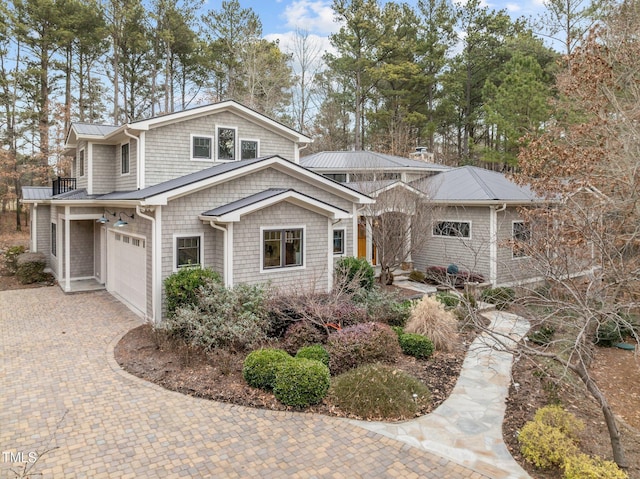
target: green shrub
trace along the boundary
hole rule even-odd
[[[325,343],[328,335],[317,326],[307,320],[298,320],[287,328],[285,333],[283,346],[285,350],[291,354],[295,354],[301,347],[317,344]]]
[[[602,323],[599,323],[596,332],[595,340],[594,341],[596,345],[604,347],[610,347],[617,343],[624,342],[625,337],[633,333],[633,328],[629,326],[629,322],[621,319],[610,319]]]
[[[618,467],[616,463],[596,457],[592,457],[585,454],[579,454],[568,457],[565,461],[563,479],[627,479],[628,475]]]
[[[190,267],[184,267],[171,275],[164,280],[165,296],[165,303],[167,316],[173,315],[177,308],[184,306],[193,305],[197,303],[199,289],[205,284],[207,279],[223,283],[219,274],[208,268]]]
[[[554,427],[558,429],[564,434],[573,440],[577,440],[580,432],[584,429],[584,423],[573,414],[565,410],[559,405],[548,405],[537,410],[534,417],[534,420],[548,426]]]
[[[409,275],[409,279],[412,281],[423,283],[425,280],[425,274],[420,271],[416,270],[412,270]]]
[[[229,289],[216,279],[207,278],[200,288],[196,298],[196,304],[178,307],[174,313],[163,321],[157,328],[166,332],[168,336],[183,341],[187,345],[208,350],[219,348],[241,351],[257,347],[266,339],[269,326],[269,316],[264,306],[266,292],[262,286],[241,284]]]
[[[11,274],[16,274],[17,270],[17,264],[18,256],[25,252],[25,246],[12,246],[7,249],[4,254],[5,260],[5,264],[7,271]]]
[[[375,273],[373,268],[369,262],[364,258],[344,257],[337,261],[335,275],[337,283],[346,289],[353,291],[359,287],[367,291],[374,289]]]
[[[252,387],[264,389],[271,389],[274,387],[276,374],[277,369],[281,363],[289,361],[293,359],[285,350],[271,348],[261,349],[251,352],[244,360],[242,373],[245,380]]]
[[[578,450],[575,442],[558,428],[534,420],[526,423],[519,433],[518,438],[521,453],[526,460],[537,467],[542,468],[559,467],[563,466],[566,458],[572,455],[577,454]]]
[[[46,277],[44,271],[46,264],[46,259],[43,253],[23,253],[18,256],[16,263],[16,275],[21,284],[30,284],[42,281]]]
[[[528,339],[532,342],[536,344],[542,345],[546,345],[550,343],[555,333],[555,328],[548,326],[543,325],[537,330],[533,332],[528,335]]]
[[[319,345],[312,345],[300,348],[297,352],[295,356],[296,358],[300,358],[316,360],[321,362],[328,367],[329,363],[330,357],[327,351],[323,346]]]
[[[429,338],[433,343],[436,350],[445,351],[451,350],[458,340],[458,323],[456,318],[451,311],[447,311],[442,303],[431,297],[425,296],[413,306],[410,317],[405,327],[405,332],[420,334]]]
[[[386,292],[379,288],[374,288],[363,295],[358,295],[353,299],[363,305],[366,309],[369,321],[385,323],[394,326],[404,326],[410,314],[411,308],[414,303],[410,300],[403,300],[396,292]]]
[[[328,367],[321,362],[311,359],[301,358],[297,358],[292,360],[281,362],[278,366],[273,387],[273,391],[276,398],[284,404],[290,406],[303,407],[321,402],[327,394],[330,384],[330,375]]]
[[[390,327],[381,323],[369,322],[348,327],[330,334],[326,345],[330,356],[330,368],[332,373],[337,374],[366,363],[377,362],[394,362],[401,353],[397,335]]]
[[[495,305],[496,309],[501,310],[508,308],[514,302],[516,295],[514,289],[506,287],[498,287],[494,288],[489,288],[484,290],[481,294],[481,300],[488,303]]]
[[[434,348],[433,342],[428,338],[422,335],[413,333],[406,333],[399,336],[399,343],[403,353],[419,359],[424,359],[428,358],[433,354]]]
[[[435,295],[435,299],[440,302],[448,309],[452,309],[458,306],[460,302],[460,298],[455,294],[448,292],[440,292]]]
[[[391,326],[391,328],[397,335],[399,337],[404,334],[404,328],[400,326]]]
[[[427,387],[417,379],[400,370],[380,364],[367,364],[351,370],[334,378],[329,393],[329,401],[347,414],[366,419],[376,419],[393,420],[408,419],[416,416],[422,407],[430,403],[430,393]]]
[[[472,293],[467,291],[463,293],[462,300],[463,304],[467,307],[474,309],[477,307],[477,301],[476,296]]]

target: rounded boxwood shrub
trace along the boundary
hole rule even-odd
[[[197,295],[200,287],[204,286],[207,280],[211,280],[222,283],[222,280],[219,274],[208,268],[190,267],[183,267],[168,277],[164,280],[166,313],[169,316],[173,315],[177,308],[183,306],[196,305],[198,297]]]
[[[433,342],[425,336],[413,333],[407,333],[399,335],[399,343],[403,353],[421,359],[429,358],[433,354],[434,348]]]
[[[429,388],[414,377],[390,366],[377,363],[364,365],[349,371],[334,378],[329,393],[329,402],[339,407],[344,413],[366,419],[400,420],[415,417],[423,406],[429,404],[431,398]]]
[[[559,405],[548,405],[537,410],[533,420],[549,426],[557,428],[564,434],[574,440],[578,440],[579,434],[585,427],[583,422],[573,414],[565,410]]]
[[[306,346],[299,349],[294,358],[302,358],[316,360],[321,362],[328,367],[330,358],[328,353],[324,347],[320,345],[313,345],[309,346]]]
[[[585,454],[576,454],[578,455],[568,457],[565,462],[563,479],[627,479],[628,475],[618,467],[615,462],[605,460],[598,457],[592,457]]]
[[[391,326],[391,329],[397,334],[398,338],[402,335],[404,334],[404,328],[400,326]]]
[[[352,283],[357,282],[360,288],[367,290],[374,289],[375,273],[373,268],[369,262],[364,258],[348,257],[344,257],[339,260],[336,265],[336,279],[339,284],[349,290],[356,289]]]
[[[370,322],[355,325],[345,328],[330,334],[326,345],[330,356],[330,368],[333,374],[337,374],[366,363],[379,362],[394,362],[401,353],[397,335],[389,326],[381,323]]]
[[[330,373],[328,367],[321,362],[316,360],[303,358],[296,358],[291,360],[279,363],[276,372],[273,387],[273,391],[276,398],[285,405],[299,407],[304,407],[319,403],[327,394],[330,384]]]
[[[293,360],[293,358],[284,350],[272,348],[266,348],[253,351],[244,360],[242,373],[245,380],[250,386],[263,389],[272,389],[274,386],[277,368],[283,363]]]
[[[514,289],[506,287],[498,287],[494,288],[489,288],[484,290],[481,295],[481,300],[488,303],[495,305],[496,309],[501,310],[506,309],[515,299],[516,295]]]
[[[520,450],[524,458],[529,462],[537,467],[542,468],[559,467],[563,466],[567,457],[577,454],[578,450],[575,442],[558,428],[534,420],[526,423],[521,430],[518,436],[518,441],[520,444]]]

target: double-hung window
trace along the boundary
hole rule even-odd
[[[201,256],[202,236],[184,236],[182,237],[176,237],[175,242],[175,268],[178,269],[184,267],[201,266]]]
[[[85,174],[85,150],[80,150],[79,155],[79,176],[84,178]]]
[[[297,228],[295,229],[275,229],[263,230],[262,246],[263,252],[263,269],[285,268],[299,266],[303,265],[303,228]]]
[[[241,140],[240,144],[241,150],[241,160],[249,159],[253,159],[258,158],[258,142],[254,140]]]
[[[433,236],[467,238],[471,238],[471,223],[466,221],[439,221],[434,224],[433,231]]]
[[[126,144],[121,145],[121,174],[129,174],[130,170],[129,144],[130,143],[126,143]]]
[[[192,135],[192,159],[197,160],[212,160],[212,138],[208,136],[204,136]]]
[[[232,161],[236,159],[236,132],[235,128],[221,127],[217,127],[217,140],[218,144],[217,149],[217,159],[223,161]]]
[[[336,255],[340,255],[345,253],[345,229],[333,229],[333,253]]]
[[[520,258],[528,256],[526,249],[526,246],[530,243],[531,233],[529,226],[523,221],[513,221],[512,226],[513,249],[512,250],[514,258]]]

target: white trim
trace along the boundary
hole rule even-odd
[[[327,219],[328,227],[328,245],[329,245],[327,258],[328,278],[327,291],[331,291],[333,286],[334,276],[334,256],[336,256],[333,252],[333,231],[341,229],[344,231],[343,238],[343,243],[345,242],[346,237],[346,233],[345,228],[338,228],[334,229],[334,226],[331,219]],[[343,244],[343,250],[344,250],[346,245]]]
[[[31,209],[30,220],[31,218],[30,233],[30,248],[32,252],[37,252],[37,208],[38,204],[34,203]],[[49,236],[51,234],[49,231]]]
[[[128,142],[123,142],[119,144],[119,167],[120,177],[127,176],[129,176],[131,172],[131,148],[130,141],[126,141]],[[127,163],[128,169],[129,170],[125,173],[122,172],[122,148],[126,145],[127,145],[128,165]]]
[[[93,194],[93,143],[89,142],[87,143],[86,164],[87,162],[86,168],[86,172],[88,177],[87,186],[87,194]]]
[[[277,272],[275,273],[301,270],[306,269],[307,258],[306,257],[306,225],[289,225],[277,226],[260,226],[260,233],[259,243],[260,253],[260,273],[268,273]],[[264,231],[283,231],[285,230],[302,230],[302,264],[294,266],[285,266],[275,267],[264,269]]]
[[[495,287],[497,281],[498,271],[497,273],[498,265],[497,242],[497,212],[496,207],[492,206],[489,209],[489,281],[492,286]]]
[[[359,240],[358,235],[359,217],[358,212],[358,208],[356,204],[353,204],[352,231],[352,256],[356,258],[358,257],[358,242]]]
[[[250,166],[221,174],[150,197],[144,200],[147,205],[166,205],[168,201],[226,182],[230,180],[272,167],[289,175],[329,191],[342,198],[361,204],[372,204],[376,201],[366,195],[351,189],[293,163],[278,156],[273,156]]]
[[[199,243],[198,247],[199,251],[200,263],[192,266],[197,266],[201,268],[205,268],[204,253],[204,232],[194,233],[185,232],[183,233],[174,233],[172,236],[172,246],[173,250],[172,265],[172,271],[175,272],[179,271],[182,268],[177,266],[177,240],[181,238],[186,238],[199,237]],[[184,265],[181,267],[189,267],[188,265]]]
[[[233,223],[227,225],[227,249],[225,257],[226,262],[225,266],[227,271],[227,277],[228,287],[234,287],[234,262],[233,258],[234,250],[234,232]]]
[[[242,143],[243,141],[248,142],[252,142],[256,143],[256,154],[255,158],[259,158],[260,156],[260,141],[259,139],[247,138],[239,138],[238,142],[239,146],[239,160],[242,160]]]
[[[514,251],[514,245],[512,245],[511,248],[511,259],[515,261],[526,259],[530,259],[530,256],[528,255],[515,256]],[[523,220],[512,220],[511,223],[511,239],[515,242],[514,226],[516,223],[520,223],[524,225],[527,223]],[[529,228],[529,237],[531,236],[531,232]]]
[[[224,223],[239,222],[243,216],[285,201],[300,207],[334,219],[348,219],[351,215],[345,211],[309,197],[294,191],[285,191],[280,194],[243,207],[219,216],[198,216],[202,221],[212,220],[219,223]]]
[[[161,208],[159,205],[155,210],[155,229],[153,237],[153,248],[152,252],[153,256],[153,262],[155,263],[156,275],[155,280],[156,282],[153,286],[153,290],[157,292],[155,296],[155,313],[157,316],[153,319],[159,323],[162,319],[162,296],[163,287],[162,260],[162,213]]]
[[[214,160],[220,162],[230,162],[239,160],[238,135],[238,128],[233,126],[216,125],[215,143]],[[234,134],[233,145],[234,143],[234,154],[233,158],[229,159],[222,159],[219,157],[220,129],[233,130]]]
[[[70,251],[70,234],[71,236],[70,227],[70,206],[66,205],[65,208],[65,236],[64,247],[65,269],[65,276],[64,274],[65,282],[64,288],[65,292],[71,291],[71,287],[70,283],[71,277],[70,270],[71,266]]]
[[[473,235],[472,220],[447,219],[439,219],[435,220],[432,224],[431,232],[431,236],[435,238],[439,238],[459,240],[469,240],[473,239]],[[454,236],[438,235],[434,234],[435,225],[439,223],[445,223],[443,222],[456,223],[469,223],[469,236]]]
[[[214,152],[215,144],[215,137],[208,134],[204,134],[190,133],[190,146],[189,144],[190,151],[190,160],[200,162],[214,162],[215,160]],[[210,140],[210,157],[206,158],[194,157],[194,138],[206,138]]]
[[[137,167],[139,183],[138,187],[141,189],[145,188],[145,167],[146,143],[146,139],[145,132],[143,131],[139,133],[138,141],[138,149]]]

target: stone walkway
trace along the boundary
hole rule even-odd
[[[505,335],[500,348],[495,340],[483,334],[471,344],[458,381],[450,397],[431,414],[412,420],[395,424],[352,421],[366,429],[399,440],[426,451],[432,452],[494,478],[529,478],[528,474],[517,464],[508,451],[502,439],[502,426],[511,375],[512,355],[507,349],[515,344],[508,340],[519,341],[529,329],[528,322],[512,314],[496,311],[488,311],[482,314],[491,321],[490,329]]]
[[[23,469],[20,460],[31,461],[46,449],[52,449],[28,465],[45,478],[243,477],[286,478],[501,478],[513,469],[507,458],[489,470],[481,460],[469,461],[461,453],[461,447],[472,447],[455,440],[469,433],[485,434],[461,420],[459,432],[446,433],[448,425],[432,424],[442,435],[440,450],[422,436],[424,429],[411,441],[401,432],[390,438],[387,430],[368,431],[355,422],[322,416],[259,410],[198,399],[165,390],[122,371],[113,359],[113,347],[125,332],[140,324],[140,320],[106,292],[65,295],[56,287],[0,292],[0,477],[15,477],[10,471]],[[487,431],[500,430],[499,410],[493,424],[485,426]],[[464,403],[460,410],[468,409],[472,416],[483,413]],[[489,464],[498,454],[485,457]],[[500,407],[504,408],[503,400],[495,396]],[[495,373],[508,376],[509,369]],[[457,391],[467,383],[462,378]],[[436,415],[452,398],[429,417]]]

